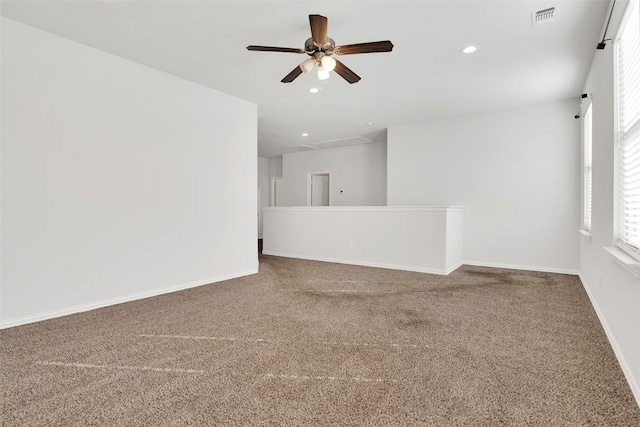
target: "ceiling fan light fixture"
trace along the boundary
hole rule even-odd
[[[321,80],[327,80],[330,76],[329,70],[328,72],[321,63],[318,66],[318,79]]]
[[[335,59],[334,59],[329,56],[323,56],[320,62],[324,69],[328,71],[333,71],[336,65],[336,63]]]
[[[305,73],[309,73],[313,68],[315,64],[315,60],[312,58],[308,58],[300,64],[300,69]]]

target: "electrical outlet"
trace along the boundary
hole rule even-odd
[[[353,249],[354,247],[354,242],[352,241],[348,241],[348,247],[349,249]]]
[[[490,242],[489,247],[489,248],[491,251],[495,251],[496,250],[496,246],[495,242]]]

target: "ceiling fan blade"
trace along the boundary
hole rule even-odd
[[[326,17],[320,15],[314,14],[316,15],[309,15],[310,26],[311,28],[312,40],[318,45],[322,47],[326,45],[327,41],[327,33],[328,21]]]
[[[300,66],[295,67],[290,73],[281,80],[281,82],[285,83],[289,83],[296,79],[301,73],[302,75],[302,70]]]
[[[334,69],[335,72],[342,77],[351,84],[358,82],[361,78],[350,69],[337,59],[336,61],[336,65]]]
[[[247,46],[247,49],[251,51],[261,51],[276,52],[299,53],[304,53],[306,52],[302,49],[288,48],[279,47],[263,46],[249,45],[251,46]]]
[[[338,46],[334,48],[334,53],[340,55],[359,54],[366,53],[385,52],[389,52],[393,50],[393,45],[389,40],[383,41],[363,43],[346,45]]]

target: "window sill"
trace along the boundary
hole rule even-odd
[[[636,278],[640,278],[640,261],[634,258],[625,252],[616,247],[604,247],[604,250],[608,252],[614,259],[617,262],[628,271]]]
[[[591,235],[590,231],[584,229],[580,229],[579,231],[585,239],[589,242],[591,242],[591,239],[592,235]]]

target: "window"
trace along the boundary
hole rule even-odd
[[[590,102],[583,119],[583,150],[584,156],[583,163],[584,178],[583,221],[583,229],[589,233],[591,230],[592,198],[592,105]]]
[[[632,0],[629,4],[625,19],[620,28],[616,45],[617,61],[617,101],[619,161],[619,186],[618,209],[619,220],[617,238],[617,246],[624,250],[636,258],[640,260],[640,13],[638,0]]]

